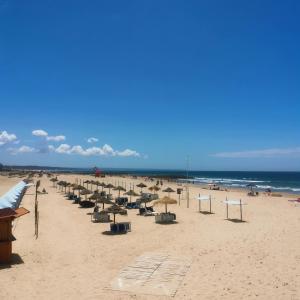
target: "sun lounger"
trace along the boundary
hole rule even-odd
[[[142,215],[146,212],[146,210],[143,206],[142,208],[139,208],[139,214]]]
[[[128,201],[128,198],[126,197],[119,197],[117,198],[116,198],[115,202],[117,203],[115,204],[122,205],[126,205]]]
[[[131,223],[129,222],[119,222],[121,223],[116,223],[110,224],[110,228],[111,232],[115,234],[120,233],[126,233],[131,231]]]
[[[147,208],[143,215],[146,216],[155,216],[159,214],[159,213],[154,211],[153,207],[147,207]]]
[[[95,206],[95,203],[91,201],[85,200],[84,201],[80,201],[79,204],[82,208],[90,208]]]
[[[135,202],[130,202],[132,203],[127,203],[126,206],[127,209],[139,209],[140,207],[140,205],[139,204]]]
[[[101,211],[99,212],[95,211],[97,212],[93,212],[92,217],[92,222],[98,222],[103,223],[110,222],[110,215],[108,213]]]
[[[174,222],[176,219],[176,214],[172,213],[160,213],[155,216],[155,222],[158,223],[165,224]]]

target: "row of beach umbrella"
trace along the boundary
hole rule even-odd
[[[107,184],[103,182],[89,180],[83,181],[83,185],[78,184],[74,183],[72,184],[65,181],[60,181],[56,178],[51,178],[50,181],[52,181],[54,185],[58,186],[62,190],[66,191],[67,188],[69,188],[69,194],[72,187],[74,193],[75,189],[79,191],[79,195],[85,195],[85,200],[87,200],[87,195],[92,194],[89,198],[89,200],[94,200],[98,203],[103,205],[103,210],[105,204],[111,205],[115,206],[114,207],[113,211],[116,211],[117,205],[106,197],[102,195],[98,192],[98,189],[101,185],[103,191],[104,188],[107,188],[109,190],[108,192],[110,195],[111,189],[118,191],[118,195],[120,198],[121,192],[125,192],[124,195],[130,196],[130,201],[131,203],[132,197],[136,197],[142,195],[131,189],[128,192],[122,185],[115,186],[110,183]],[[171,198],[170,194],[176,192],[172,188],[168,187],[161,191],[168,193],[168,195],[158,200],[156,200],[154,204],[156,205],[160,204],[165,205],[165,210],[167,213],[167,205],[172,204],[176,204],[177,202],[176,200]],[[140,190],[141,194],[144,188],[148,187],[142,182],[136,185]],[[152,192],[156,192],[161,189],[156,185],[147,188]],[[148,202],[153,201],[149,199],[143,199],[144,203]],[[97,189],[94,193],[92,190],[94,184],[97,188]],[[88,188],[90,184],[91,189]],[[110,207],[108,210],[112,210]]]

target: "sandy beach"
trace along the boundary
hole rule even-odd
[[[108,223],[92,223],[90,214],[93,209],[83,209],[69,201],[52,184],[45,175],[41,180],[41,188],[45,188],[48,194],[39,196],[40,227],[38,240],[34,236],[34,196],[32,187],[28,189],[21,205],[31,211],[14,222],[13,233],[17,240],[13,244],[14,262],[10,267],[0,266],[0,299],[170,299],[170,297],[117,291],[111,289],[111,283],[121,270],[143,254],[150,252],[165,253],[190,259],[191,263],[173,299],[300,299],[300,207],[289,201],[291,196],[271,197],[262,193],[257,197],[248,197],[246,191],[210,191],[194,186],[190,187],[190,205],[188,209],[184,194],[180,205],[170,205],[169,209],[177,214],[177,223],[169,225],[159,225],[154,222],[154,217],[139,216],[137,210],[128,210],[128,216],[116,215],[117,221],[131,221],[132,231],[124,235],[106,235],[102,233],[110,229]],[[226,211],[223,201],[226,197],[234,199],[242,198],[245,203],[243,214],[245,222],[241,223],[226,220]],[[199,193],[213,195],[212,214],[203,214],[198,212],[198,203],[196,198]],[[21,179],[8,177],[0,176],[0,191],[1,195]],[[121,182],[127,185],[140,183],[141,179],[106,177],[103,182]],[[59,175],[59,179],[74,182],[76,178],[91,179],[91,176]],[[230,218],[239,218],[238,207],[230,207]],[[164,187],[178,188],[176,184],[164,182]],[[163,211],[164,207],[157,206],[155,211]],[[143,182],[148,186],[154,184],[149,182]],[[202,208],[206,208],[208,203],[203,203]]]

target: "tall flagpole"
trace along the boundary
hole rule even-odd
[[[189,189],[188,185],[189,171],[189,156],[188,154],[186,161],[186,187],[187,203],[187,208],[189,208]]]

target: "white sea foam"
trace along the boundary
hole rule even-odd
[[[270,184],[271,182],[272,181],[268,181],[249,179],[245,178],[241,179],[225,178],[220,178],[200,177],[196,177],[192,179],[188,179],[189,182],[201,183],[205,184],[212,183],[218,184],[231,187],[242,188],[246,188],[248,184],[255,184],[257,188],[262,190],[269,189],[273,190],[282,191],[300,192],[300,188],[296,188],[287,186],[286,187],[282,186],[277,187]],[[186,181],[186,179],[182,179],[182,181]]]
[[[269,181],[265,181],[249,179],[241,179],[223,178],[210,178],[196,177],[193,179],[189,179],[192,181],[208,182],[212,182],[227,183],[233,182],[248,183],[246,184],[253,183],[258,183],[271,182]]]

